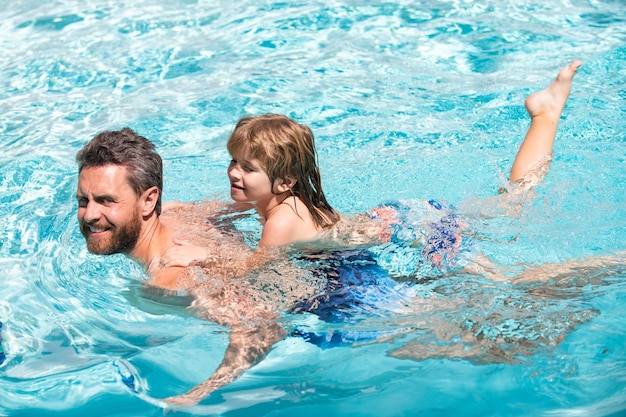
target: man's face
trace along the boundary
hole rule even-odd
[[[83,169],[79,176],[77,191],[78,211],[78,217],[80,229],[86,240],[88,250],[93,253],[100,254],[128,253],[132,251],[139,237],[141,229],[141,222],[138,197],[128,183],[126,167],[113,165],[98,167],[88,167]]]

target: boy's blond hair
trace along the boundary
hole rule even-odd
[[[284,115],[272,114],[266,114],[261,116],[251,117],[244,117],[239,120],[227,143],[227,149],[233,157],[244,155],[248,158],[257,160],[267,174],[272,184],[278,178],[286,180],[289,176],[295,180],[295,184],[291,189],[292,195],[299,197],[309,210],[316,225],[321,228],[326,228],[333,225],[338,221],[340,216],[328,203],[322,189],[320,172],[318,166],[313,133],[309,127],[300,124]]]

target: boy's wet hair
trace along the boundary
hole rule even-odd
[[[248,158],[257,160],[267,174],[272,184],[277,178],[286,179],[291,176],[296,181],[291,190],[292,194],[300,198],[309,210],[317,227],[326,228],[335,224],[339,219],[339,215],[328,203],[322,189],[320,172],[318,166],[313,133],[309,127],[302,125],[283,115],[273,114],[266,114],[261,116],[240,118],[228,141],[227,146],[229,153],[235,157],[244,155]]]
[[[100,167],[110,165],[126,166],[128,174],[127,181],[137,196],[155,185],[159,192],[158,200],[155,209],[158,216],[161,212],[161,198],[163,183],[163,176],[162,159],[156,151],[153,143],[144,137],[137,134],[128,127],[118,131],[104,131],[98,134],[79,151],[76,157],[79,167],[79,174],[84,168],[93,167]]]

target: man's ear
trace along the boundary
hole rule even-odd
[[[156,205],[158,201],[159,195],[159,191],[157,187],[153,186],[148,189],[142,194],[141,199],[141,205],[142,203],[141,212],[142,216],[149,217],[155,211]]]
[[[288,176],[284,179],[280,178],[277,178],[274,182],[274,187],[277,192],[277,193],[281,194],[285,192],[291,191],[292,189],[295,185],[297,181],[294,177]]]

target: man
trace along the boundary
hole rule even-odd
[[[182,206],[172,207],[172,214],[162,220],[162,158],[156,153],[153,143],[128,128],[118,131],[104,131],[97,135],[78,152],[79,175],[77,193],[79,226],[90,252],[103,255],[122,253],[143,266],[150,274],[150,285],[172,290],[187,290],[197,297],[194,305],[203,317],[231,328],[230,342],[222,362],[211,378],[184,395],[167,399],[169,403],[193,404],[214,390],[229,383],[266,355],[274,343],[284,337],[284,330],[276,323],[277,311],[254,297],[255,292],[246,286],[245,280],[231,279],[242,272],[250,252],[244,244],[221,233],[206,224],[208,214],[215,214],[219,205],[193,206],[195,222],[187,220],[191,218]],[[197,268],[168,267],[161,265],[159,258],[164,251],[176,245],[175,238],[182,237],[178,230],[199,231],[204,240],[199,243],[207,247],[213,263],[225,272],[218,285],[203,286]],[[211,280],[220,280],[212,275]]]
[[[172,231],[160,221],[162,180],[162,161],[151,142],[127,128],[117,132],[106,131],[99,134],[76,155],[79,166],[79,179],[77,193],[79,226],[91,253],[107,255],[123,252],[145,267],[149,266],[158,256],[160,252],[173,245]],[[182,272],[179,268],[161,268],[152,274],[153,284],[174,289],[174,278]]]

